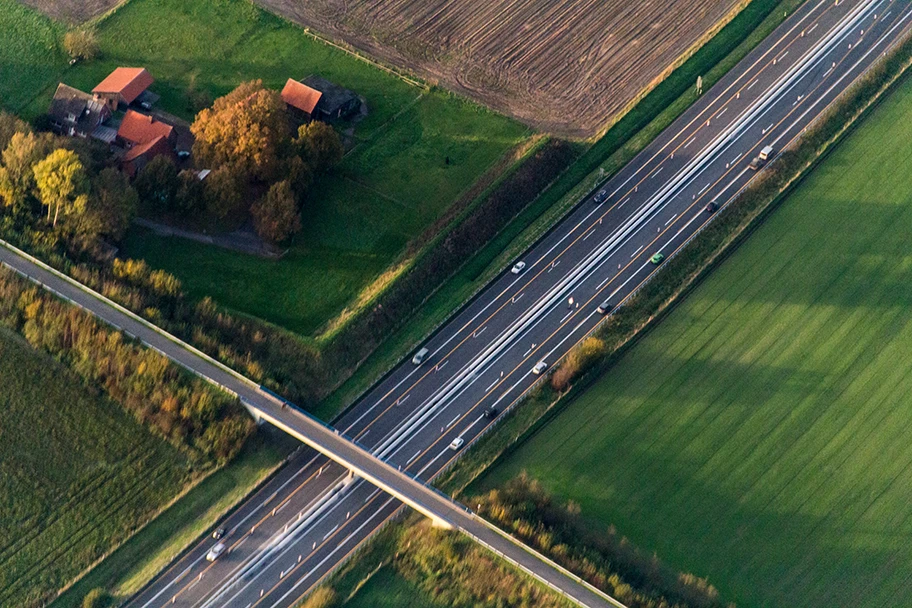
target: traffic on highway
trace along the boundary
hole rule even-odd
[[[815,120],[824,109],[910,28],[912,6],[895,0],[809,0],[622,170],[597,189],[385,377],[333,424],[340,434],[410,476],[424,482],[432,480],[493,425],[569,351],[633,294],[723,209]],[[206,538],[182,557],[128,604],[133,608],[237,606],[243,608],[293,606],[362,543],[400,510],[402,503],[311,448],[301,448],[269,483],[220,524],[218,538]]]

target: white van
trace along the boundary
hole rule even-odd
[[[772,146],[768,145],[763,148],[760,152],[758,157],[762,161],[766,161],[773,155],[774,149]]]

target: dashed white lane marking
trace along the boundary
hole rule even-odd
[[[619,204],[617,208],[619,209],[624,206],[624,204],[630,200],[630,197],[627,198]]]
[[[337,524],[328,532],[324,535],[323,540],[325,540],[334,532],[338,529],[339,525]]]
[[[662,171],[664,168],[664,166],[662,166],[652,174],[652,178],[656,178]]]
[[[668,226],[678,215],[676,212],[665,224],[665,226]]]
[[[746,90],[750,90],[752,88],[758,83],[759,79],[755,79],[747,88]]]
[[[726,112],[728,108],[726,106],[725,108],[715,116],[715,118],[719,118],[726,113]]]
[[[684,149],[685,149],[696,140],[696,136],[694,137],[684,145]]]
[[[473,335],[473,337],[477,338],[478,337],[484,333],[484,332],[487,328],[487,325],[480,330],[476,331]]]
[[[636,256],[644,247],[644,245],[641,245],[630,257],[632,258]]]
[[[410,464],[411,464],[411,462],[421,454],[421,450],[419,450],[407,461],[407,465]]]

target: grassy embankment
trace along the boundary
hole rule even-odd
[[[164,440],[151,434],[120,406],[83,384],[81,379],[52,358],[33,349],[17,335],[0,328],[0,496],[4,497],[0,507],[0,606],[20,607],[33,605],[52,594],[99,558],[170,501],[192,477],[188,458]]]
[[[659,552],[672,565],[707,577],[740,606],[802,605],[811,606],[908,605],[912,600],[908,579],[912,558],[906,539],[912,530],[909,506],[912,471],[909,426],[912,361],[905,355],[912,340],[912,267],[908,251],[908,226],[912,220],[912,184],[904,178],[912,169],[912,123],[905,119],[912,104],[912,82],[905,81],[781,205],[765,223],[653,330],[621,357],[602,378],[493,469],[472,491],[494,487],[525,469],[557,496],[577,502],[595,527],[616,524],[636,545]]]
[[[192,121],[195,99],[218,97],[243,81],[261,78],[268,87],[281,88],[287,79],[319,74],[364,96],[369,114],[353,126],[357,145],[334,174],[319,180],[303,210],[303,229],[282,261],[270,261],[183,240],[161,238],[137,229],[127,240],[125,252],[175,274],[192,297],[209,296],[229,309],[256,316],[307,336],[313,334],[392,264],[407,244],[446,210],[459,195],[530,132],[521,124],[440,90],[415,85],[310,36],[300,28],[241,0],[213,3],[200,0],[131,0],[97,25],[102,59],[68,67],[53,34],[63,29],[37,13],[17,8],[17,20],[9,25],[17,52],[3,63],[25,65],[22,81],[13,77],[15,97],[0,97],[1,104],[31,119],[45,110],[58,80],[88,91],[117,65],[144,65],[157,80],[152,89],[161,95],[160,108]],[[40,33],[41,44],[29,41]]]
[[[621,168],[698,99],[692,83],[702,74],[705,88],[710,87],[777,27],[804,0],[755,0],[689,59],[646,96],[583,154],[559,179],[520,214],[493,240],[474,256],[452,277],[441,286],[404,326],[379,347],[348,381],[321,403],[315,413],[328,419],[349,404],[383,373],[452,313],[456,303],[465,302],[546,231],[592,188]]]

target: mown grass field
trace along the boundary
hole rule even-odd
[[[655,329],[623,356],[600,380],[471,489],[489,489],[525,469],[557,495],[576,501],[597,526],[613,524],[636,545],[653,551],[673,566],[706,577],[739,606],[912,606],[912,551],[908,542],[912,527],[912,364],[912,258],[908,249],[912,220],[912,124],[912,81],[906,81],[834,151],[747,241]]]
[[[60,48],[60,42],[66,27],[27,7],[14,0],[0,0],[0,31],[5,36],[0,48],[0,109],[18,111],[53,82],[66,63],[66,59]]]
[[[369,112],[355,127],[356,146],[333,176],[322,179],[311,193],[303,211],[304,230],[295,240],[287,257],[275,262],[137,231],[129,238],[125,251],[177,275],[194,297],[210,296],[224,306],[274,322],[306,335],[312,333],[342,308],[401,253],[405,245],[444,212],[483,172],[529,134],[527,127],[440,90],[415,86],[362,60],[308,36],[302,29],[242,0],[131,0],[97,26],[102,59],[70,67],[57,49],[51,60],[29,40],[45,28],[63,30],[39,14],[19,8],[23,16],[11,30],[23,62],[50,67],[30,75],[25,87],[0,75],[1,83],[29,102],[0,99],[0,104],[32,118],[45,111],[58,80],[88,91],[117,65],[145,66],[156,80],[151,90],[161,95],[160,108],[191,121],[195,111],[191,99],[201,94],[211,99],[224,94],[245,80],[262,79],[267,86],[280,89],[287,79],[319,74],[364,96]]]
[[[0,329],[0,498],[0,605],[19,608],[37,605],[40,599],[52,594],[109,550],[181,490],[189,475],[188,460],[167,442],[153,436],[120,407],[83,386],[80,379],[52,359],[32,349],[18,337]]]

